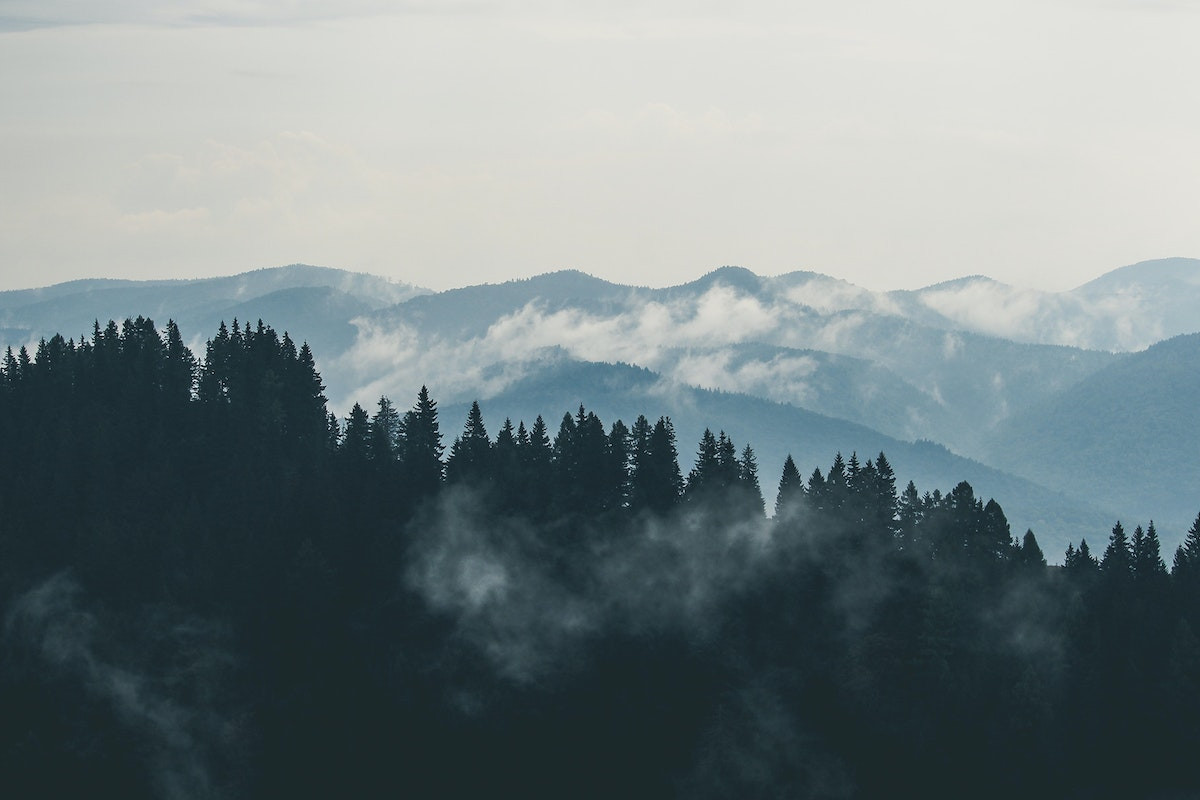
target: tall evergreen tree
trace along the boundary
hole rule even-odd
[[[370,456],[370,420],[368,414],[359,403],[355,403],[346,419],[340,450],[344,456],[353,462],[366,462]]]
[[[623,508],[629,505],[632,489],[631,480],[633,461],[631,430],[619,419],[612,424],[608,437],[607,448],[607,459],[609,475],[604,482],[612,495],[604,502],[607,508]]]
[[[826,475],[823,495],[824,505],[828,510],[839,511],[846,505],[849,497],[849,487],[846,472],[846,464],[840,451],[835,456],[834,461]]]
[[[804,505],[805,489],[803,480],[790,453],[785,460],[778,488],[775,509],[775,516],[780,519],[796,515]]]
[[[818,511],[824,511],[829,509],[828,485],[826,480],[819,468],[814,468],[807,482],[807,497],[812,508]]]
[[[377,410],[371,420],[368,444],[370,457],[378,463],[390,463],[396,461],[400,455],[401,417],[387,396],[381,396],[377,405]]]
[[[1028,567],[1045,567],[1047,563],[1043,552],[1038,543],[1035,534],[1028,528],[1019,546],[1018,562]],[[1074,551],[1071,557],[1075,557]]]
[[[1194,580],[1200,577],[1200,515],[1199,513],[1189,529],[1181,546],[1180,555],[1177,554],[1174,573],[1182,573],[1178,576]]]
[[[444,465],[442,459],[443,447],[436,402],[431,399],[427,386],[422,385],[413,407],[403,416],[400,437],[401,451],[400,456],[407,485],[414,497],[421,498],[434,494],[441,485],[444,474]]]
[[[706,428],[699,443],[694,466],[688,475],[683,495],[685,500],[692,501],[697,500],[707,492],[711,483],[717,482],[720,469],[718,458],[718,444],[717,439],[710,429]]]
[[[1150,522],[1146,531],[1142,533],[1139,525],[1136,531],[1131,549],[1133,560],[1132,569],[1135,576],[1140,580],[1157,580],[1166,576],[1166,567],[1161,555],[1161,545],[1153,521]]]
[[[1107,575],[1117,577],[1128,577],[1132,572],[1133,559],[1130,545],[1122,524],[1118,521],[1114,526],[1110,535],[1109,541],[1100,563],[1100,569]]]
[[[748,443],[743,449],[738,464],[739,469],[738,482],[741,492],[746,498],[746,507],[752,510],[755,516],[765,515],[765,504],[758,478],[758,468],[755,453]]]
[[[491,480],[493,476],[492,467],[492,445],[485,426],[481,410],[477,401],[473,401],[462,433],[453,443],[446,464],[446,479],[448,483],[483,483]]]
[[[635,454],[634,470],[632,475],[633,507],[636,511],[644,509],[663,514],[680,500],[683,488],[683,478],[679,467],[674,428],[669,418],[661,416],[651,430],[645,450],[639,455]]]

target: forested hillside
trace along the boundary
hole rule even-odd
[[[44,339],[33,353],[7,351],[0,372],[0,779],[8,796],[216,797],[416,795],[769,797],[1178,797],[1200,791],[1193,765],[1200,735],[1200,515],[1167,569],[1153,522],[1127,520],[1067,548],[1064,567],[1048,567],[1034,531],[1011,531],[999,498],[985,500],[965,481],[946,487],[898,486],[887,454],[831,453],[820,467],[788,459],[780,475],[760,475],[753,443],[733,441],[716,418],[691,452],[668,417],[605,421],[585,407],[548,410],[531,420],[490,420],[473,404],[464,421],[443,419],[425,387],[406,409],[386,397],[362,399],[343,419],[330,414],[312,350],[265,324],[222,324],[197,360],[177,326],[138,318],[96,327],[89,339]],[[762,490],[779,498],[767,515]]]

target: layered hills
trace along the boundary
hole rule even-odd
[[[1133,522],[1154,518],[1166,546],[1172,548],[1200,506],[1194,464],[1197,337],[1184,335],[1200,331],[1200,260],[1169,259],[1123,267],[1067,293],[1034,292],[974,276],[911,291],[876,292],[808,271],[767,278],[738,267],[723,267],[687,284],[661,289],[617,285],[573,270],[435,293],[380,277],[299,265],[193,281],[77,281],[34,290],[0,292],[0,346],[30,347],[54,333],[89,337],[94,322],[140,315],[177,322],[199,356],[220,322],[264,320],[313,346],[333,408],[344,415],[355,401],[369,408],[383,394],[402,406],[426,383],[446,412],[444,428],[452,437],[470,400],[479,399],[494,433],[504,418],[556,417],[584,402],[606,420],[669,414],[676,422],[684,470],[701,430],[718,427],[757,450],[769,504],[784,456],[791,452],[804,472],[827,467],[834,453],[857,451],[862,460],[886,450],[902,481],[913,479],[921,490],[948,489],[963,478],[1004,505],[1017,534],[1032,526],[1054,561],[1069,541],[1102,541],[1115,518]]]

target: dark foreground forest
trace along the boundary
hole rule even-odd
[[[311,351],[264,325],[221,327],[198,362],[176,330],[141,318],[5,356],[0,381],[0,792],[7,797],[531,797],[1194,797],[1200,789],[1200,516],[1167,571],[1153,524],[1096,532],[1098,556],[1082,541],[1049,567],[1031,531],[1013,537],[999,502],[977,498],[967,483],[923,494],[910,484],[899,490],[886,455],[841,457],[804,478],[790,458],[778,480],[779,500],[768,518],[752,448],[706,432],[688,474],[682,474],[670,419],[604,423],[581,406],[556,421],[485,421],[478,407],[449,430],[425,388],[403,412],[385,397],[338,420],[329,414]]]

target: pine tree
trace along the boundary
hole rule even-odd
[[[1113,528],[1107,546],[1100,563],[1100,570],[1107,575],[1120,578],[1128,577],[1132,572],[1132,566],[1133,562],[1131,549],[1122,524],[1118,521]]]
[[[522,462],[523,455],[520,442],[522,432],[527,443],[528,436],[522,424],[519,432],[515,431],[510,418],[506,418],[495,440],[492,458],[496,483],[498,490],[497,504],[504,510],[511,511],[521,508],[527,499],[523,492],[526,478]]]
[[[838,452],[825,478],[823,496],[825,508],[836,511],[841,509],[846,505],[849,494],[849,488],[846,473],[846,466],[842,454]]]
[[[355,403],[346,419],[340,450],[344,457],[356,463],[368,461],[370,454],[370,423],[369,416],[359,403]]]
[[[899,533],[898,517],[899,511],[899,499],[897,495],[894,471],[882,450],[875,460],[872,475],[872,488],[874,523],[881,532],[885,532],[894,537]]]
[[[863,469],[857,457],[856,451],[852,451],[852,454],[845,466],[846,484],[848,495],[853,496],[862,494],[870,488],[867,483],[863,474]]]
[[[492,466],[492,445],[485,426],[481,410],[477,401],[473,401],[462,433],[453,443],[446,464],[446,479],[448,483],[481,483],[489,481],[493,477]]]
[[[803,505],[806,492],[803,480],[799,473],[790,452],[785,460],[778,488],[774,516],[780,520],[798,514]]]
[[[629,440],[630,493],[629,504],[632,510],[641,510],[649,507],[649,496],[650,482],[647,480],[650,468],[650,442],[653,429],[645,415],[639,415],[631,428]]]
[[[1010,525],[1000,505],[991,497],[983,507],[980,529],[981,537],[976,548],[981,551],[986,559],[993,561],[1007,561],[1012,554],[1011,544],[1012,540]],[[1031,530],[1026,533],[1026,541],[1031,539],[1036,550],[1036,554],[1044,564],[1044,559]],[[1030,552],[1028,558],[1034,558],[1035,554]]]
[[[1166,567],[1161,555],[1161,545],[1152,520],[1144,533],[1139,525],[1136,529],[1131,549],[1133,558],[1132,569],[1134,576],[1140,580],[1157,580],[1166,576]]]
[[[625,424],[619,419],[612,424],[608,437],[607,447],[609,476],[604,484],[609,488],[611,495],[605,505],[609,508],[623,508],[629,505],[632,490],[631,479],[633,462],[632,443],[632,434]]]
[[[743,449],[738,464],[739,469],[738,482],[741,492],[745,495],[747,508],[756,516],[761,516],[765,514],[765,504],[758,478],[758,469],[755,454],[751,446],[747,444]]]
[[[688,475],[684,492],[684,500],[695,501],[707,492],[710,483],[716,482],[719,471],[718,452],[718,444],[716,438],[710,429],[706,428],[699,443],[694,466]]]
[[[400,457],[401,416],[387,396],[381,396],[377,405],[377,411],[371,419],[369,441],[369,456],[378,463],[392,463]]]
[[[528,441],[521,449],[521,461],[524,479],[524,498],[523,507],[536,519],[552,513],[557,488],[555,476],[554,453],[543,416],[538,415],[528,434]]]
[[[916,537],[918,528],[924,516],[924,505],[914,482],[910,480],[898,500],[897,523],[897,532],[900,542],[901,549],[910,550],[916,543]]]
[[[807,494],[809,502],[813,509],[820,511],[828,510],[828,486],[825,478],[819,468],[814,468],[807,482]]]
[[[718,487],[723,490],[736,485],[739,479],[740,467],[736,446],[723,430],[719,432],[717,446],[717,467],[716,482]]]
[[[422,385],[414,405],[403,417],[400,436],[401,451],[400,456],[407,485],[413,496],[418,499],[432,495],[442,484],[444,473],[442,458],[444,448],[440,432],[436,402],[432,400],[426,386]]]
[[[167,334],[165,357],[164,389],[177,406],[182,406],[191,400],[196,389],[197,371],[197,363],[194,356],[184,343],[180,332],[173,319],[168,321],[166,330]]]
[[[1043,552],[1038,543],[1035,534],[1028,528],[1019,546],[1018,562],[1027,567],[1045,567],[1047,563]],[[1070,557],[1075,557],[1072,546]]]
[[[1080,570],[1086,572],[1096,572],[1099,568],[1099,564],[1097,560],[1091,553],[1085,538],[1081,538],[1080,545],[1078,549],[1078,562]]]
[[[660,417],[651,431],[644,451],[634,464],[633,485],[634,509],[645,509],[658,513],[664,513],[679,502],[683,487],[682,475],[679,467],[674,428],[669,418]]]
[[[1179,573],[1179,577],[1188,580],[1196,580],[1200,575],[1200,515],[1199,513],[1186,535],[1180,550],[1177,554],[1174,573]]]

